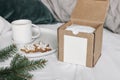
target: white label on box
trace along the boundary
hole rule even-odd
[[[77,37],[72,36],[64,35],[64,62],[72,63],[77,64],[83,65],[86,66],[86,62],[87,52],[87,38],[83,38]]]

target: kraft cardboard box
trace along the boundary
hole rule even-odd
[[[101,55],[102,42],[103,26],[106,14],[108,9],[109,1],[110,0],[78,0],[75,8],[71,16],[71,20],[66,23],[59,28],[58,31],[58,43],[59,47],[58,52],[58,59],[61,61],[71,63],[83,65],[87,67],[94,67],[96,63]],[[73,34],[73,32],[65,29],[74,24],[88,26],[92,27],[96,30],[92,33],[79,32],[78,34]]]

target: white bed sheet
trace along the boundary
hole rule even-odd
[[[99,60],[94,68],[89,68],[78,65],[71,64],[60,62],[57,60],[57,56],[55,55],[58,53],[52,54],[48,56],[42,57],[43,58],[47,59],[48,61],[47,65],[44,69],[35,71],[30,73],[34,74],[33,80],[120,80],[120,35],[116,34],[113,33],[105,29],[104,28],[103,37],[103,43],[102,54]],[[11,43],[10,31],[3,36],[0,36],[0,48],[4,47],[9,44]],[[57,33],[57,28],[61,25],[63,24],[59,23],[58,24],[46,25],[38,25],[41,27],[48,28],[56,31],[56,35]],[[9,59],[4,63],[0,63],[0,66],[7,66],[11,59]]]

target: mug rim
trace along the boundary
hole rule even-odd
[[[15,25],[24,25],[30,23],[32,24],[32,21],[27,19],[18,19],[20,20],[16,20],[12,21],[12,24]]]

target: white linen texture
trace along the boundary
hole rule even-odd
[[[32,72],[33,76],[34,74],[33,80],[120,80],[120,47],[120,35],[116,34],[113,33],[105,29],[104,28],[103,35],[103,43],[102,54],[95,67],[93,68],[89,68],[78,65],[72,64],[61,62],[58,61],[56,56],[57,52],[52,54],[48,56],[42,57],[43,58],[48,60],[47,64],[45,68],[41,70],[41,69]],[[11,42],[11,35],[9,29],[9,27],[7,27],[8,33],[6,30],[3,37],[3,35],[1,36],[0,34],[0,48],[6,45],[6,46],[10,44]],[[56,35],[58,27],[62,25],[62,24],[57,23],[57,24],[38,25],[42,28],[48,28],[52,30],[56,31]],[[3,66],[9,66],[10,60],[12,59],[10,59],[5,62],[1,63],[0,67]],[[1,28],[4,32],[5,29],[2,29],[3,26],[0,26],[0,30]]]
[[[2,35],[7,34],[5,33],[11,30],[11,24],[6,20],[2,17],[0,15],[0,35]]]

